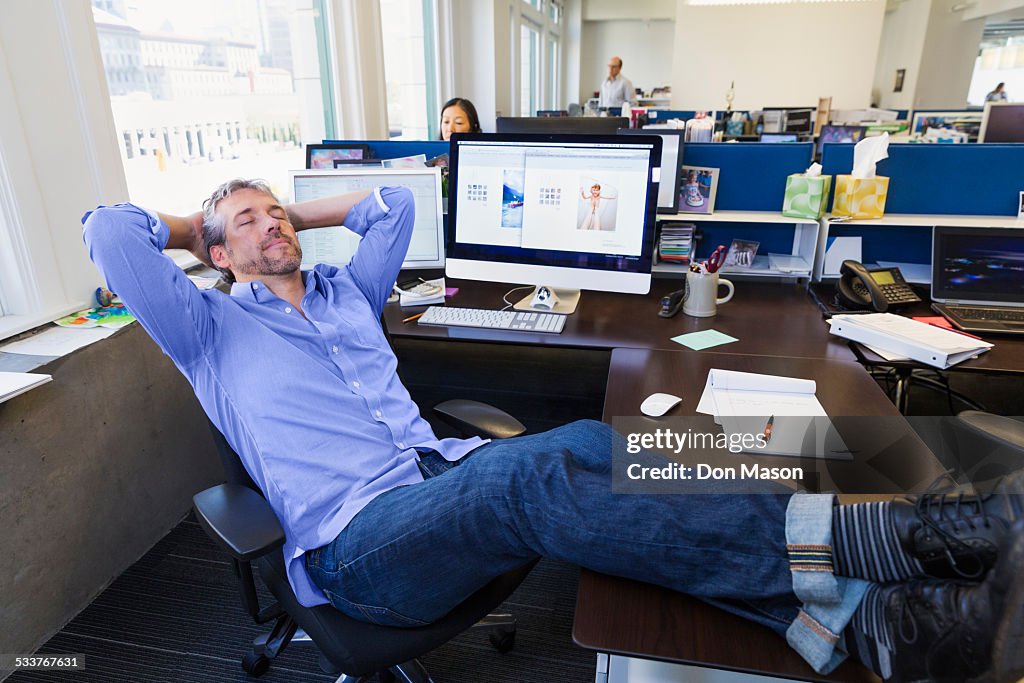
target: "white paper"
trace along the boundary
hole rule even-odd
[[[20,341],[10,343],[0,348],[0,352],[14,353],[43,356],[61,356],[105,338],[113,334],[116,330],[102,327],[86,328],[66,328],[54,326],[42,332]]]
[[[697,406],[697,412],[712,415],[718,418],[724,416],[762,416],[779,415],[826,416],[825,411],[815,396],[816,385],[813,380],[716,369],[709,370],[706,386]]]
[[[807,168],[804,175],[808,177],[819,177],[822,171],[822,167],[820,163],[814,162]]]
[[[887,268],[892,267],[898,267],[906,282],[922,284],[930,284],[931,280],[931,266],[928,264],[924,264],[897,262],[878,261],[877,264],[881,267]]]
[[[5,401],[38,386],[46,383],[52,380],[52,376],[44,374],[8,372],[0,372],[0,402]]]
[[[949,330],[901,316],[887,313],[851,316],[833,316],[849,318],[846,322],[883,333],[891,337],[908,341],[951,355],[975,350],[991,348],[993,344]]]
[[[876,164],[888,156],[887,150],[889,142],[888,132],[878,136],[865,137],[855,145],[853,167],[851,174],[854,178],[865,179],[875,177]]]
[[[843,262],[847,260],[862,261],[862,236],[837,236],[828,238],[823,266],[823,276],[838,276]]]

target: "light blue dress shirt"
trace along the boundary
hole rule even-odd
[[[438,440],[396,374],[397,363],[381,328],[380,317],[408,247],[414,222],[413,197],[407,188],[381,188],[351,209],[344,224],[363,238],[350,263],[341,268],[322,264],[302,273],[307,288],[301,304],[306,317],[259,282],[233,284],[230,297],[216,290],[200,291],[162,250],[169,240],[169,228],[156,214],[131,204],[99,208],[83,216],[84,238],[92,258],[114,291],[191,384],[203,408],[239,456],[281,521],[287,538],[283,550],[288,577],[300,603],[308,607],[328,602],[310,579],[304,566],[303,553],[331,542],[371,499],[394,487],[422,482],[416,449],[433,449],[449,460],[457,460],[484,442],[478,438]]]

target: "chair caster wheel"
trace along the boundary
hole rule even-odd
[[[268,671],[270,666],[270,659],[264,655],[251,652],[244,656],[241,663],[243,670],[251,676],[258,677],[262,675]]]
[[[510,631],[496,632],[489,635],[489,641],[494,648],[500,653],[505,654],[514,649],[516,632],[512,630]]]

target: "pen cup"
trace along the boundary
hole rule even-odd
[[[718,305],[724,304],[731,300],[734,294],[734,286],[732,282],[719,276],[717,272],[713,273],[702,272],[700,273],[688,272],[686,276],[687,292],[683,307],[683,313],[695,317],[711,317],[716,315]],[[718,297],[719,286],[724,286],[729,290],[725,297]]]

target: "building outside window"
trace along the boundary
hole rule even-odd
[[[325,29],[323,0],[148,0],[142,4],[124,0],[92,0],[93,13],[111,99],[111,106],[131,201],[172,213],[192,213],[217,184],[235,176],[265,178],[281,199],[289,200],[288,170],[304,168],[303,143],[322,140],[333,117],[322,96],[320,81],[319,32]]]

